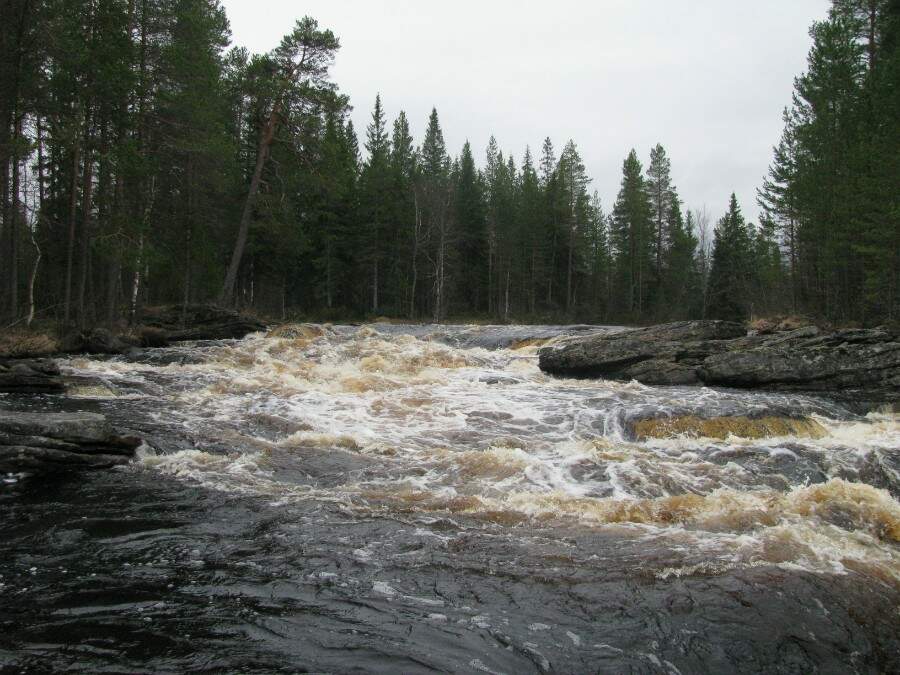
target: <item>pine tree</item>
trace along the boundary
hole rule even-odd
[[[584,267],[581,252],[586,250],[586,240],[590,219],[590,198],[587,192],[587,187],[590,181],[586,174],[584,165],[573,141],[570,140],[566,145],[560,158],[558,173],[560,178],[560,184],[566,209],[565,217],[566,263],[566,312],[571,315],[574,310],[577,277]]]
[[[316,21],[309,17],[304,17],[271,54],[271,61],[274,67],[272,102],[265,124],[260,134],[256,163],[238,229],[237,239],[219,299],[223,303],[231,303],[234,288],[246,244],[253,207],[274,138],[290,105],[298,105],[330,89],[328,78],[329,69],[340,43],[330,30],[320,30]]]
[[[668,228],[668,223],[671,215],[673,202],[675,198],[671,178],[671,163],[662,145],[658,144],[651,150],[650,162],[647,172],[646,187],[650,198],[653,232],[651,247],[654,267],[653,272],[653,292],[657,315],[664,307],[667,300],[662,296],[663,276],[663,264],[667,250],[671,243],[671,235]]]

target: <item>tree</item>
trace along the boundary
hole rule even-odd
[[[671,163],[662,145],[658,144],[651,150],[650,162],[647,172],[646,188],[650,198],[653,233],[651,248],[654,266],[653,291],[658,314],[662,309],[666,300],[662,297],[663,275],[663,262],[668,248],[671,244],[671,234],[668,227],[675,195],[671,180]]]
[[[371,121],[366,130],[366,147],[368,158],[363,167],[360,179],[360,194],[362,215],[365,226],[365,240],[363,248],[363,255],[371,269],[371,311],[376,314],[379,310],[379,291],[384,282],[380,275],[383,260],[387,254],[386,229],[388,218],[388,207],[387,202],[390,185],[390,158],[391,150],[379,93],[376,98]]]
[[[576,276],[583,265],[579,254],[586,249],[586,237],[591,218],[590,205],[590,198],[587,192],[587,187],[590,181],[586,174],[584,165],[573,141],[570,140],[566,145],[560,158],[558,173],[566,207],[565,221],[566,226],[566,313],[571,314],[574,309]]]
[[[229,304],[233,301],[234,286],[243,256],[253,207],[275,135],[286,116],[290,97],[292,105],[302,105],[315,99],[333,88],[328,81],[328,71],[340,43],[330,30],[320,30],[316,21],[308,16],[298,21],[292,33],[286,35],[270,57],[273,70],[271,104],[266,121],[260,132],[255,166],[239,224],[237,239],[219,299],[222,304]]]
[[[430,244],[426,251],[432,271],[432,313],[436,323],[443,318],[446,308],[446,294],[449,266],[449,258],[453,236],[450,209],[451,201],[450,164],[437,112],[434,107],[429,117],[424,140],[419,152],[420,173],[417,188],[417,201],[426,241]]]
[[[476,168],[470,144],[467,140],[463,147],[459,162],[459,169],[455,178],[454,201],[454,219],[457,224],[459,233],[459,276],[461,280],[459,294],[462,309],[479,312],[487,299],[488,243],[485,215],[484,188],[481,177]]]
[[[732,193],[728,211],[719,221],[716,227],[707,290],[707,314],[709,318],[739,321],[747,319],[751,314],[750,282],[752,260],[751,239],[735,195]]]
[[[701,272],[697,255],[699,242],[693,231],[694,223],[692,215],[688,213],[686,221],[682,213],[679,200],[673,189],[671,202],[665,224],[669,245],[665,251],[661,273],[660,297],[665,298],[665,306],[658,306],[658,316],[665,319],[685,319],[702,314],[702,304],[699,300],[703,291],[701,281]]]
[[[649,284],[653,250],[651,246],[652,230],[652,206],[642,173],[642,167],[633,148],[623,164],[623,178],[614,208],[611,232],[611,240],[615,258],[616,276],[615,284],[616,308],[621,317],[634,319],[640,318],[645,310],[645,302]]]

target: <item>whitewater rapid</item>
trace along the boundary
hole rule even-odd
[[[153,472],[230,494],[252,495],[275,505],[301,500],[335,503],[361,517],[396,513],[426,522],[447,515],[507,528],[603,528],[647,541],[648,550],[675,549],[685,552],[677,566],[665,559],[644,561],[654,574],[669,576],[770,564],[825,574],[861,573],[900,586],[900,458],[900,430],[896,413],[873,413],[861,418],[829,400],[802,396],[552,378],[539,371],[535,351],[550,338],[514,340],[514,330],[380,325],[362,327],[299,325],[226,343],[203,343],[146,353],[140,359],[73,359],[63,364],[65,373],[100,382],[83,395],[143,399],[156,420],[192,439],[190,447],[146,452],[132,470]],[[809,416],[826,431],[821,438],[714,439],[685,436],[637,441],[629,437],[627,421],[640,417],[680,414],[756,415],[772,413]]]

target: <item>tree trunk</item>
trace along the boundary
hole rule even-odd
[[[73,157],[69,190],[69,203],[68,207],[69,217],[67,252],[67,260],[64,298],[64,314],[63,325],[68,327],[71,316],[72,281],[77,220],[77,206],[78,176],[80,160],[80,143],[76,139],[73,149]]]
[[[418,201],[418,196],[414,191],[414,205],[415,211],[414,230],[413,247],[411,259],[411,268],[412,272],[411,289],[409,311],[409,319],[415,318],[415,305],[417,281],[417,269],[418,247],[421,225],[421,214]]]
[[[376,257],[373,267],[373,295],[372,310],[376,315],[378,311],[378,302],[379,268],[378,261]]]
[[[12,178],[11,183],[11,203],[9,223],[9,234],[10,244],[9,251],[10,259],[9,272],[10,316],[12,321],[16,320],[18,316],[18,228],[21,212],[19,199],[20,185],[20,171],[18,150],[14,150],[11,159]],[[21,131],[21,119],[16,119],[13,138],[14,148],[18,147],[17,141]]]
[[[93,191],[93,161],[90,146],[90,137],[86,134],[85,143],[85,154],[83,172],[82,199],[82,228],[80,246],[80,280],[78,290],[78,297],[77,310],[79,327],[84,328],[86,319],[85,302],[88,279],[88,263],[90,247]]]
[[[41,258],[41,250],[35,237],[35,233],[32,231],[31,240],[32,244],[36,252],[36,256],[33,264],[28,287],[28,294],[29,310],[26,324],[29,328],[33,321],[35,313],[35,299],[34,290],[40,262]]]
[[[235,283],[245,249],[253,206],[259,189],[264,169],[280,118],[282,104],[279,97],[275,102],[260,137],[256,163],[249,190],[242,213],[238,231],[238,236],[219,299],[221,305],[232,305]]]

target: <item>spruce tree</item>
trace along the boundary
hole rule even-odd
[[[611,232],[611,241],[615,257],[615,308],[619,317],[628,320],[640,320],[647,308],[646,303],[651,277],[653,259],[652,238],[652,206],[642,173],[642,167],[633,148],[623,164],[623,178],[614,208]]]
[[[461,308],[465,311],[478,312],[486,308],[487,294],[487,254],[488,246],[485,214],[484,191],[481,178],[477,170],[468,140],[463,146],[456,175],[454,195],[454,219],[458,226],[459,236],[458,244],[459,276],[458,294]]]
[[[386,123],[379,93],[376,97],[370,123],[367,127],[365,145],[368,155],[360,176],[360,214],[363,230],[361,252],[366,264],[369,268],[367,276],[370,280],[369,296],[370,300],[369,308],[374,314],[380,310],[381,289],[384,284],[383,263],[389,253],[387,227],[389,212],[388,201],[391,181],[390,164],[391,149],[386,128]]]
[[[753,259],[752,241],[735,195],[732,193],[728,211],[719,221],[716,227],[707,290],[707,317],[733,321],[743,321],[749,318],[753,307],[753,299],[750,294]]]

